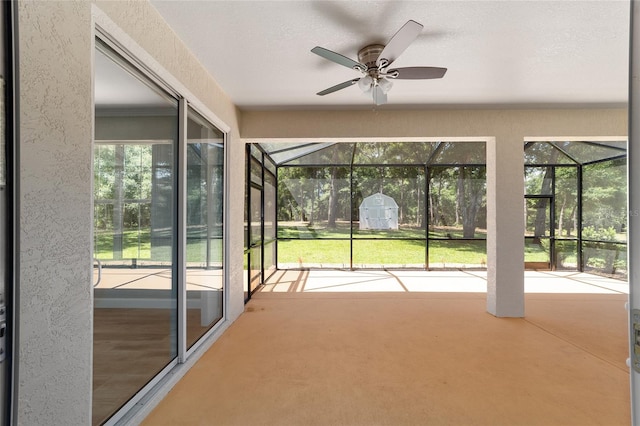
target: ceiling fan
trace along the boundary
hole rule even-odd
[[[357,83],[361,90],[368,94],[371,94],[376,105],[381,105],[387,103],[387,93],[391,88],[395,79],[433,79],[442,78],[446,72],[447,68],[431,67],[416,67],[390,68],[391,64],[396,60],[417,37],[422,30],[424,26],[410,19],[385,45],[376,44],[368,45],[358,51],[358,62],[340,54],[318,46],[314,47],[311,52],[331,61],[362,73],[363,77],[352,79],[318,92],[317,95],[323,96],[351,86]]]

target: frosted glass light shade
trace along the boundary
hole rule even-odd
[[[371,76],[367,75],[358,81],[358,85],[361,90],[366,92],[366,91],[370,90],[370,89],[373,84],[373,79]]]
[[[394,83],[385,78],[381,78],[378,82],[378,84],[383,93],[388,93],[388,91],[392,88],[393,84]]]

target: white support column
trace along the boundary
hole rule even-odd
[[[523,141],[504,137],[488,139],[486,147],[487,151],[486,165],[487,169],[487,311],[498,317],[524,317],[524,153]]]

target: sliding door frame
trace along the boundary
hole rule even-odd
[[[213,335],[228,321],[229,287],[228,255],[229,251],[228,231],[229,217],[228,201],[229,187],[229,136],[230,128],[212,113],[172,76],[157,64],[150,66],[144,62],[145,53],[137,46],[127,49],[133,42],[124,33],[114,36],[121,31],[105,18],[97,19],[94,15],[94,40],[98,39],[122,56],[136,69],[178,100],[178,136],[174,161],[174,217],[175,235],[173,247],[172,287],[177,288],[177,319],[175,325],[177,329],[176,356],[164,368],[136,393],[110,418],[103,424],[112,426],[122,419],[166,377],[175,367],[188,361],[190,357],[207,339]],[[189,348],[187,340],[187,293],[186,289],[187,239],[187,205],[186,201],[187,179],[187,127],[188,113],[190,109],[198,113],[223,135],[223,176],[222,213],[223,217],[222,234],[222,317],[214,324]],[[141,55],[137,55],[131,51],[140,51]]]

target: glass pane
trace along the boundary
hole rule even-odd
[[[555,240],[554,252],[555,254],[555,265],[557,270],[577,270],[578,268],[577,258],[578,254],[578,242],[575,240]]]
[[[452,268],[461,269],[486,268],[487,259],[486,254],[486,240],[429,240],[429,268]]]
[[[424,195],[424,167],[397,166],[377,167],[353,167],[353,204],[354,238],[425,238],[424,221],[425,200]]]
[[[424,268],[426,255],[425,240],[353,240],[353,266],[356,268]]]
[[[486,168],[477,166],[457,167],[441,167],[431,166],[429,170],[429,202],[428,206],[429,224],[429,237],[450,238],[486,238]]]
[[[471,165],[482,165],[486,164],[486,143],[482,142],[443,142],[438,147],[435,154],[431,160],[431,164],[448,164]]]
[[[627,172],[626,159],[619,159],[583,166],[583,179],[582,238],[586,240],[601,241],[626,241],[627,215]]]
[[[281,269],[320,267],[331,268],[348,268],[350,265],[350,247],[349,240],[322,240],[303,239],[299,240],[282,240],[278,242],[278,268]]]
[[[94,291],[93,424],[103,423],[177,356],[177,293],[173,272],[173,263],[175,240],[174,169],[178,127],[177,101],[167,95],[119,57],[97,42],[95,83],[94,218],[94,256],[103,263],[102,279]],[[128,98],[113,96],[127,87]]]
[[[351,205],[350,190],[349,167],[332,167],[328,166],[323,168],[311,167],[283,167],[278,170],[278,238],[349,238],[350,232],[350,209]]]
[[[189,108],[187,126],[187,181],[186,185],[187,257],[186,279],[187,283],[187,346],[190,347],[223,316],[223,201],[224,179],[224,134],[217,129],[194,111]]]
[[[627,279],[627,245],[623,243],[589,242],[583,242],[583,264],[584,272],[595,273],[622,279]]]

